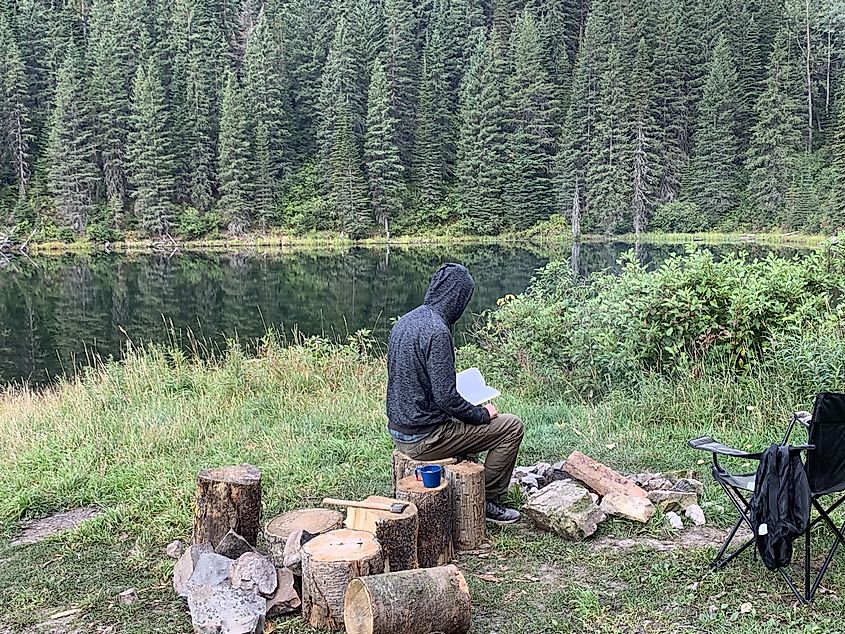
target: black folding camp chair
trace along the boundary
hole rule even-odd
[[[810,489],[810,518],[804,536],[803,588],[799,589],[788,570],[783,568],[777,569],[795,595],[803,604],[812,602],[825,574],[830,566],[839,544],[845,542],[845,523],[838,527],[831,518],[831,513],[845,501],[845,494],[832,499],[826,497],[845,491],[845,394],[833,393],[819,393],[816,398],[813,413],[799,412],[794,414],[781,443],[787,445],[797,423],[806,428],[808,435],[808,444],[793,446],[794,450],[806,452],[804,462]],[[689,441],[690,447],[711,453],[713,458],[712,475],[725,492],[739,513],[739,517],[711,565],[721,569],[754,544],[754,536],[728,552],[743,523],[753,531],[750,514],[750,503],[755,487],[756,472],[736,475],[725,469],[718,460],[720,456],[759,461],[763,453],[750,453],[721,444],[711,437],[702,437]],[[827,526],[835,540],[826,555],[825,560],[812,579],[812,531],[818,525]]]

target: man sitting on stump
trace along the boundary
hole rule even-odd
[[[452,329],[468,305],[475,288],[475,282],[465,266],[451,263],[440,267],[433,275],[422,305],[402,316],[393,327],[389,338],[387,402],[388,427],[396,447],[414,460],[423,461],[471,457],[485,451],[486,515],[489,521],[500,524],[513,523],[521,517],[519,512],[502,506],[500,502],[506,494],[523,435],[523,424],[517,416],[498,413],[494,405],[475,406],[464,399],[456,389],[455,353]]]

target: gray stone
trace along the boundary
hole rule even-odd
[[[528,487],[540,487],[539,483],[540,479],[535,475],[532,474],[524,476],[520,479],[521,484]]]
[[[552,465],[549,463],[541,462],[536,465],[536,472],[538,476],[545,479],[548,473],[552,469]]]
[[[668,512],[665,516],[665,521],[671,528],[679,530],[683,529],[684,526],[681,517],[677,513],[673,512]]]
[[[654,505],[648,498],[630,495],[623,493],[615,493],[611,492],[603,497],[600,507],[605,514],[617,516],[643,523],[647,523],[655,513],[656,509]]]
[[[188,600],[194,634],[263,634],[267,605],[267,600],[253,592],[234,588],[226,584],[220,587],[198,586],[192,588]]]
[[[702,509],[699,505],[695,504],[687,507],[684,511],[685,516],[693,522],[697,526],[702,526],[706,525],[706,519],[704,513]]]
[[[301,529],[291,533],[287,540],[285,545],[283,562],[285,568],[289,569],[295,576],[302,576],[301,565],[301,552],[302,546],[312,539],[315,536],[307,531]]]
[[[525,476],[530,475],[536,474],[536,466],[519,466],[514,469],[514,476],[517,478],[521,478]]]
[[[130,588],[118,594],[118,599],[119,603],[123,605],[131,605],[135,603],[139,600],[139,596],[137,592],[134,588]]]
[[[273,596],[267,599],[267,616],[271,618],[292,613],[298,610],[301,606],[301,600],[295,588],[294,577],[292,571],[286,568],[277,568],[278,580],[278,584],[277,589]]]
[[[686,492],[692,492],[699,496],[703,494],[704,490],[704,486],[702,482],[691,478],[683,478],[676,481],[671,490]]]
[[[581,540],[594,534],[598,524],[605,519],[605,514],[596,506],[586,488],[570,480],[565,481],[557,481],[532,495],[524,509],[525,514],[541,528],[555,533],[567,539]]]
[[[175,540],[168,544],[165,549],[165,552],[167,556],[173,559],[178,559],[184,554],[185,548],[184,544],[179,540]]]
[[[695,493],[678,491],[664,490],[653,490],[648,492],[648,498],[661,510],[665,512],[672,511],[682,511],[692,505],[697,504],[698,498]]]
[[[230,563],[229,575],[233,587],[258,593],[266,597],[272,596],[277,589],[278,579],[276,569],[270,559],[258,553],[250,552],[244,554],[235,561]]]
[[[569,475],[565,473],[564,469],[566,462],[564,461],[559,461],[553,465],[546,477],[549,482],[559,481],[569,479]]]
[[[198,561],[202,554],[213,553],[210,543],[191,545],[181,556],[175,565],[173,573],[173,582],[174,590],[178,596],[185,598],[188,593],[188,584],[193,574]]]
[[[220,542],[215,550],[216,553],[232,559],[237,559],[242,555],[249,552],[255,552],[255,549],[240,535],[230,529]]]
[[[217,588],[229,585],[230,573],[230,568],[233,562],[226,557],[212,552],[201,554],[197,561],[193,572],[187,585],[187,591],[188,595],[192,594],[197,587],[208,587]]]

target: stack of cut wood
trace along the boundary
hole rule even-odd
[[[470,597],[464,577],[450,563],[456,546],[477,546],[484,538],[483,466],[451,462],[441,486],[427,490],[402,466],[396,484],[396,499],[372,496],[362,501],[324,500],[324,504],[346,506],[347,515],[326,508],[298,509],[283,513],[261,526],[261,472],[249,464],[205,470],[198,475],[193,545],[184,552],[174,570],[174,588],[189,604],[195,633],[248,634],[263,632],[265,618],[300,610],[306,623],[321,630],[376,634],[399,632],[406,634],[465,634],[470,628]],[[257,550],[260,534],[265,540],[267,556]]]

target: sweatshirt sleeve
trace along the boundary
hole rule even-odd
[[[427,369],[434,399],[439,408],[451,416],[465,423],[475,425],[486,424],[490,422],[490,416],[486,408],[474,405],[465,400],[457,391],[454,349],[452,340],[448,333],[435,333],[432,337],[427,357]]]

